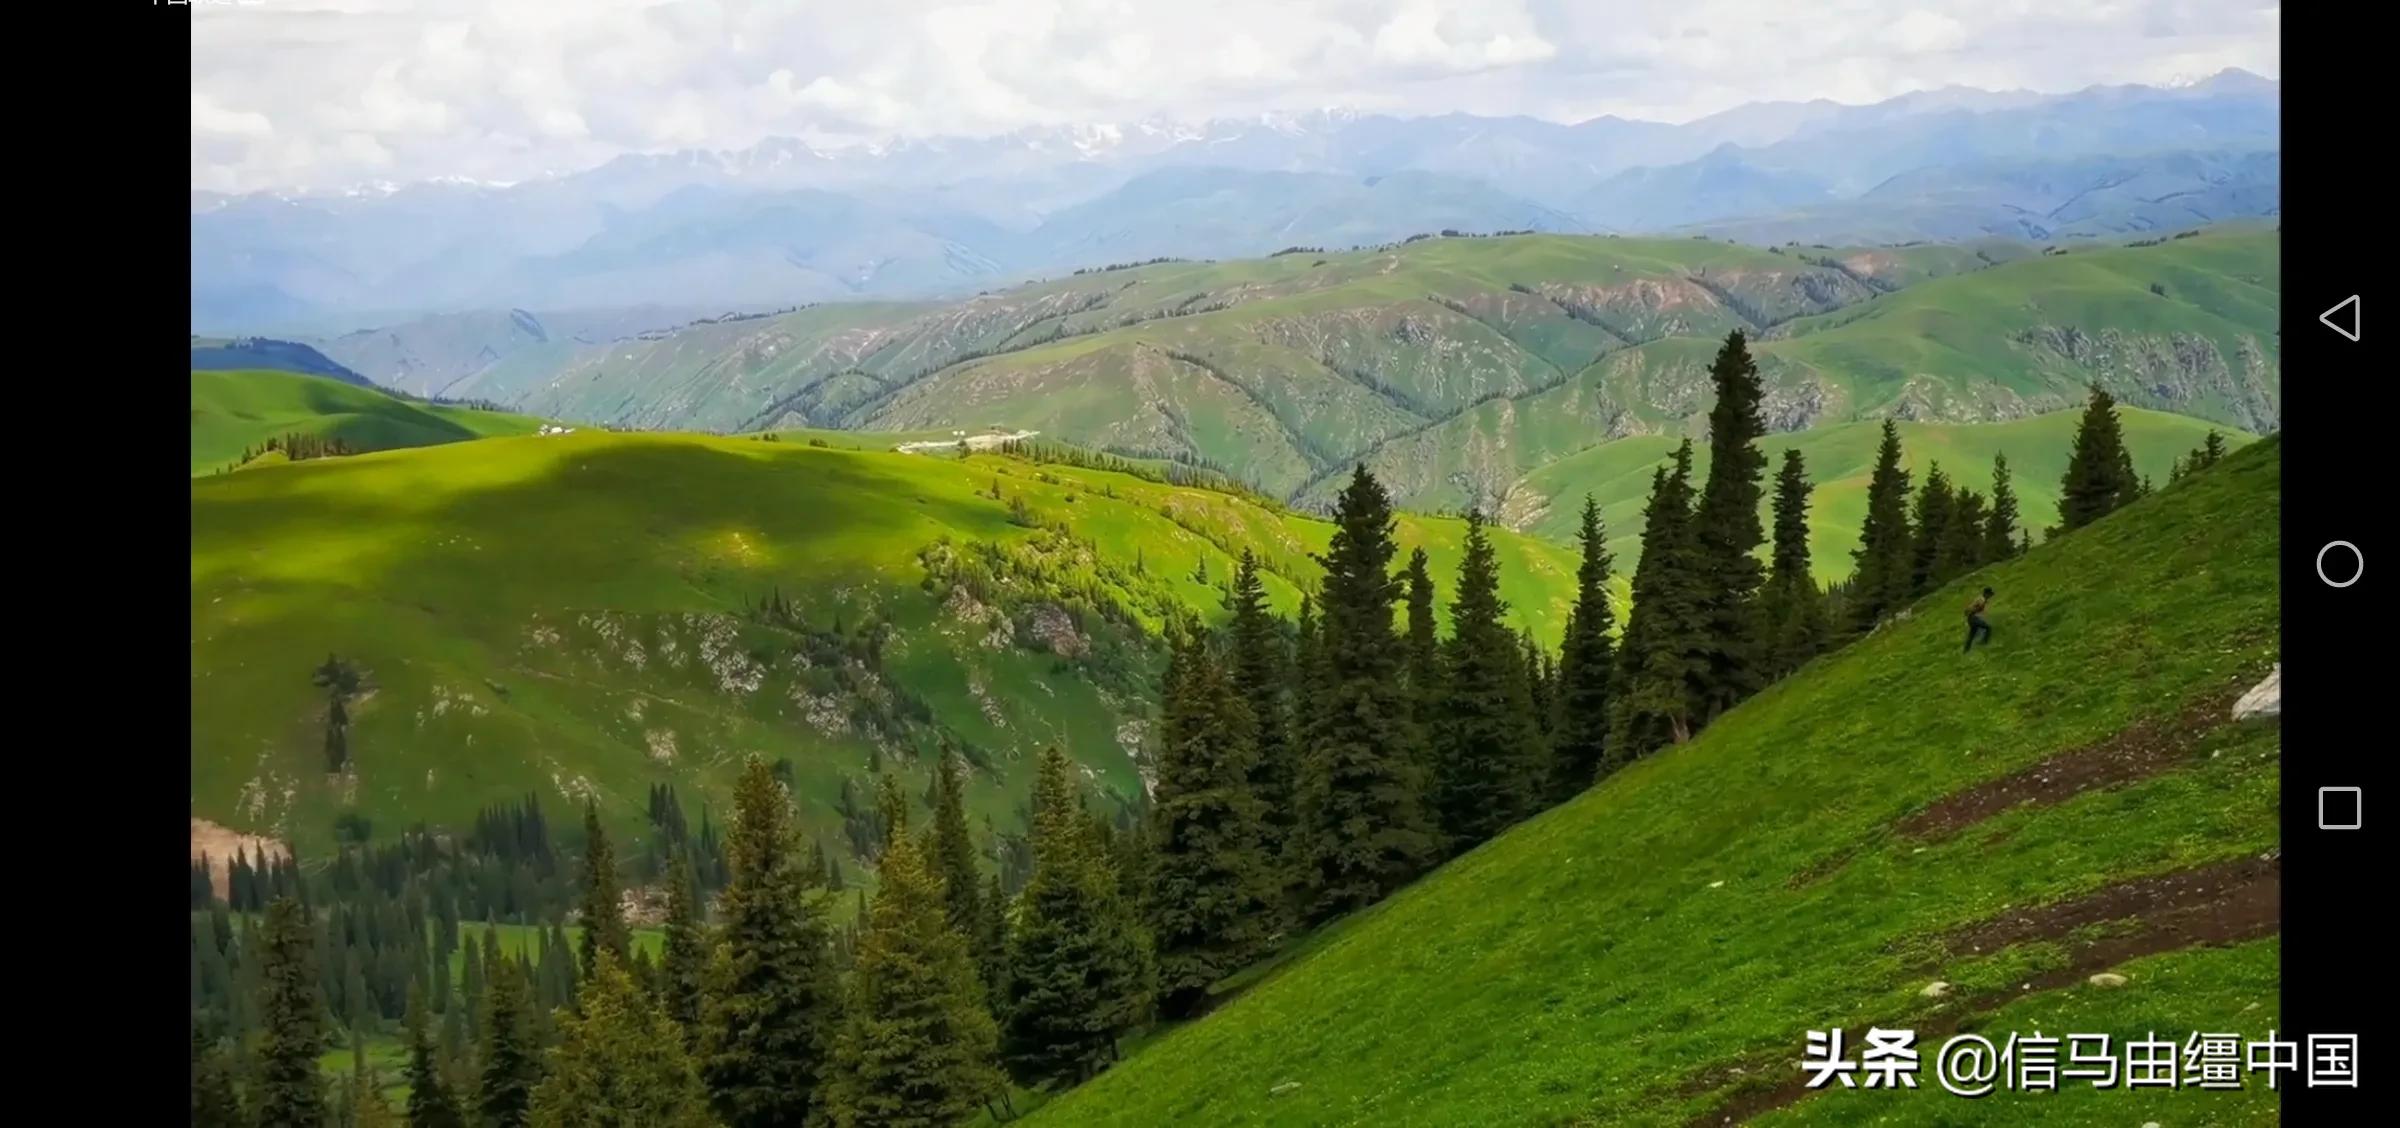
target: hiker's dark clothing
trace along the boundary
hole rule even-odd
[[[1968,631],[1964,652],[1971,651],[1979,635],[1988,644],[1991,634],[1991,628],[1982,615],[1988,603],[1988,597],[1979,597],[1970,604],[1966,611]]]

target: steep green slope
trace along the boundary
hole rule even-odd
[[[2109,1124],[2211,1115],[2238,1123],[2274,1122],[2273,1094],[2088,1092],[1966,1101],[1845,1089],[1805,1096],[1795,1088],[1806,1029],[1870,1025],[2061,1033],[2082,1019],[2116,1031],[2262,1030],[2273,1021],[2279,725],[2230,723],[2227,706],[2277,660],[2279,440],[2269,439],[2098,524],[1936,592],[1910,621],[1819,662],[1740,707],[1689,744],[1636,764],[1309,942],[1305,951],[1207,1017],[1157,1038],[1127,1060],[1033,1114],[1035,1124],[1713,1124],[1795,1101],[1772,1120],[1862,1123],[1905,1105],[1933,1122]],[[1991,648],[1959,653],[1962,589],[1996,586]],[[2083,980],[2111,966],[2130,981],[2113,993]],[[2196,941],[2237,946],[2167,955]]]
[[[552,801],[595,795],[611,819],[638,834],[649,785],[670,780],[689,799],[721,794],[746,752],[791,759],[811,832],[842,842],[841,794],[882,764],[924,780],[919,758],[949,738],[975,763],[974,806],[1004,831],[1018,828],[1032,754],[1057,742],[1118,797],[1139,793],[1161,613],[1179,603],[1215,616],[1241,546],[1264,553],[1276,602],[1292,610],[1331,526],[1217,493],[998,455],[904,455],[779,442],[579,431],[270,466],[192,481],[192,814],[242,830],[326,842],[337,812],[355,809],[386,834],[418,821],[461,826],[483,805],[535,792]],[[1573,560],[1565,549],[1513,535],[1498,542],[1516,620],[1553,643],[1563,625]],[[330,653],[364,672],[365,690],[347,705],[349,768],[329,771],[327,692],[311,678]],[[1403,517],[1401,543],[1426,546],[1446,589],[1463,550],[1461,521]],[[757,605],[779,592],[792,612],[765,616]]]
[[[270,370],[196,371],[191,372],[191,472],[196,476],[224,469],[270,438],[296,433],[340,440],[356,451],[370,451],[448,443],[484,437],[533,433],[541,420],[511,413],[411,402],[382,391],[320,376]]]
[[[2081,412],[2073,409],[1999,424],[1897,423],[1913,488],[1922,484],[1929,467],[1939,465],[1952,482],[1990,498],[1993,456],[2007,455],[2022,524],[2036,534],[2056,523],[2059,488]],[[1584,495],[1600,500],[1613,551],[1626,568],[1638,557],[1640,526],[1654,468],[1670,460],[1677,441],[1663,436],[1639,436],[1604,444],[1553,462],[1527,476],[1511,490],[1501,518],[1522,530],[1564,543],[1574,536]],[[1763,442],[1771,475],[1785,449],[1801,450],[1815,487],[1809,512],[1812,561],[1819,580],[1829,582],[1848,576],[1865,513],[1866,492],[1881,434],[1881,423],[1863,421],[1769,436]],[[2234,449],[2254,441],[2252,436],[2187,416],[2120,407],[2119,418],[2138,471],[2163,486],[2175,460],[2201,444],[2213,426]],[[1695,444],[1695,474],[1705,474],[1711,447]],[[1771,528],[1771,496],[1761,501],[1762,528]]]

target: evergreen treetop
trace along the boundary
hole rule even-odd
[[[1580,551],[1575,597],[1563,638],[1558,662],[1557,717],[1551,797],[1556,802],[1578,793],[1597,780],[1605,756],[1610,688],[1615,666],[1614,609],[1608,588],[1614,561],[1607,548],[1601,512],[1596,499],[1586,495],[1577,539]]]

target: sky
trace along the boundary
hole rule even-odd
[[[1753,101],[1818,99],[1857,104],[1949,85],[2062,93],[2094,84],[2187,82],[2232,67],[2279,79],[2279,7],[2232,0],[1339,0],[216,0],[186,9],[192,22],[192,188],[216,191],[314,190],[453,177],[499,183],[591,168],[623,153],[745,148],[769,137],[795,137],[826,147],[892,138],[996,134],[1027,127],[1126,122],[1157,116],[1186,121],[1342,106],[1366,112],[1518,114],[1571,123],[1605,114],[1678,123]]]

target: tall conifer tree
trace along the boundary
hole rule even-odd
[[[1902,466],[1902,449],[1895,422],[1886,419],[1868,491],[1867,508],[1858,549],[1854,551],[1855,568],[1846,593],[1851,630],[1863,635],[1884,618],[1908,605],[1912,580],[1912,539],[1908,519],[1910,475]]]
[[[1254,753],[1248,779],[1249,792],[1260,806],[1259,851],[1268,872],[1271,930],[1280,930],[1295,873],[1291,847],[1298,768],[1289,715],[1288,683],[1293,673],[1280,625],[1268,607],[1262,578],[1254,555],[1245,548],[1234,585],[1230,641],[1230,675],[1252,718]]]
[[[316,939],[305,909],[294,899],[285,895],[269,905],[262,939],[259,1018],[264,1037],[257,1051],[257,1074],[251,1103],[260,1125],[316,1126],[326,1116],[326,1096],[317,1061],[324,1048],[323,1009],[313,957]]]
[[[520,961],[503,958],[489,962],[486,972],[486,1007],[480,1023],[483,1035],[479,1056],[480,1071],[476,1107],[482,1128],[519,1128],[530,1123],[530,1102],[533,1089],[540,1081],[539,1037],[526,967]]]
[[[1598,777],[1606,752],[1611,682],[1615,667],[1614,610],[1608,590],[1613,560],[1606,547],[1601,511],[1595,499],[1586,495],[1578,536],[1580,552],[1576,591],[1559,658],[1557,720],[1551,799],[1559,802],[1589,787]]]
[[[191,1026],[190,1128],[252,1128],[249,1120],[245,1117],[233,1079],[233,1072],[215,1041],[207,1036],[198,1022],[194,1021]]]
[[[1697,728],[1727,710],[1765,684],[1754,603],[1765,573],[1754,554],[1764,539],[1759,517],[1766,458],[1756,445],[1766,430],[1761,410],[1763,384],[1741,331],[1730,332],[1711,365],[1715,401],[1709,416],[1710,466],[1692,518],[1698,607],[1706,637],[1698,677]]]
[[[752,756],[736,784],[734,824],[725,847],[731,877],[720,899],[721,928],[701,1018],[700,1067],[720,1117],[732,1128],[770,1128],[805,1124],[824,1113],[821,1089],[839,1019],[840,996],[823,906],[803,874],[786,791],[764,759]]]
[[[2060,527],[2070,531],[2092,523],[2138,496],[2142,484],[2134,472],[2112,396],[2095,384],[2074,438],[2069,464],[2061,482]]]
[[[934,806],[927,860],[941,882],[946,921],[959,936],[971,942],[976,935],[982,918],[980,902],[982,885],[976,862],[976,852],[964,810],[964,767],[961,757],[946,747],[936,768],[934,784]]]
[[[828,1099],[832,1122],[841,1128],[943,1128],[958,1124],[1004,1088],[996,1062],[997,1036],[964,934],[952,925],[944,878],[933,870],[916,840],[899,835],[878,870],[880,884],[859,942],[850,982],[850,998]]]
[[[1480,511],[1469,511],[1465,548],[1452,607],[1453,634],[1444,651],[1441,705],[1431,736],[1435,753],[1434,804],[1443,833],[1456,851],[1473,847],[1534,810],[1544,778],[1544,759],[1519,642],[1503,621],[1508,606],[1498,593],[1498,564]]]
[[[1937,463],[1932,463],[1917,498],[1912,523],[1913,528],[1909,593],[1912,599],[1938,586],[1937,566],[1941,546],[1948,534],[1948,528],[1955,503],[1955,494],[1947,477]]]
[[[605,950],[615,956],[621,968],[631,958],[630,933],[622,914],[621,895],[613,850],[598,816],[595,803],[587,798],[585,817],[586,846],[581,909],[582,928],[578,952],[578,971],[583,978],[591,975],[597,952]]]
[[[1323,563],[1321,668],[1310,706],[1318,715],[1304,760],[1300,807],[1310,856],[1311,915],[1321,920],[1368,905],[1423,872],[1437,845],[1425,805],[1422,739],[1403,678],[1405,656],[1393,627],[1393,606],[1401,587],[1389,570],[1394,553],[1392,508],[1386,490],[1360,465],[1336,505],[1336,528]]]
[[[1006,1025],[1003,1031],[1003,1053],[1012,1072],[1029,1084],[1084,1080],[1115,1056],[1115,1038],[1144,1008],[1153,980],[1137,938],[1124,929],[1115,876],[1096,853],[1085,812],[1064,755],[1052,747],[1043,753],[1035,785],[1033,843],[1034,865],[1008,936]]]
[[[410,1128],[465,1128],[464,1118],[442,1069],[428,1028],[427,1001],[422,987],[412,985],[405,1020],[409,1054],[407,1115]]]
[[[1255,725],[1247,704],[1212,652],[1207,639],[1196,628],[1173,642],[1163,713],[1163,734],[1147,834],[1152,843],[1147,908],[1157,951],[1159,1004],[1163,1014],[1186,1018],[1213,983],[1250,960],[1263,948],[1270,925],[1271,882],[1260,844],[1263,808],[1249,787]]]
[[[711,1128],[706,1093],[676,1025],[664,1012],[657,997],[637,984],[612,950],[602,947],[581,992],[581,1014],[562,1013],[559,1043],[550,1053],[545,1076],[529,1096],[529,1122],[537,1128],[630,1128],[633,1124],[661,1128]]]
[[[1986,562],[2005,560],[2019,554],[2018,540],[2020,516],[2012,479],[2004,452],[1994,456],[1990,506],[1985,518],[1980,558]]]
[[[1431,739],[1430,726],[1438,713],[1445,693],[1435,610],[1435,585],[1430,575],[1426,551],[1422,547],[1412,550],[1406,572],[1405,615],[1406,675],[1413,702],[1413,716],[1425,735],[1429,747]]]
[[[1707,642],[1706,623],[1696,585],[1703,575],[1692,531],[1691,442],[1686,438],[1669,467],[1657,469],[1645,518],[1642,554],[1632,584],[1633,601],[1611,694],[1610,759],[1619,764],[1690,738]]]
[[[696,1045],[710,951],[709,939],[701,914],[694,869],[688,852],[678,850],[672,863],[659,975],[662,999],[667,1015],[677,1023],[687,1046]]]
[[[1813,657],[1825,644],[1824,599],[1813,578],[1807,514],[1812,488],[1801,451],[1787,448],[1779,470],[1773,502],[1773,545],[1771,570],[1761,598],[1761,625],[1770,656],[1768,668],[1772,676],[1785,676]]]
[[[1982,552],[1985,539],[1987,517],[1983,496],[1973,491],[1961,489],[1954,494],[1949,522],[1946,526],[1934,570],[1934,581],[1937,585],[1973,571],[1984,563]]]

